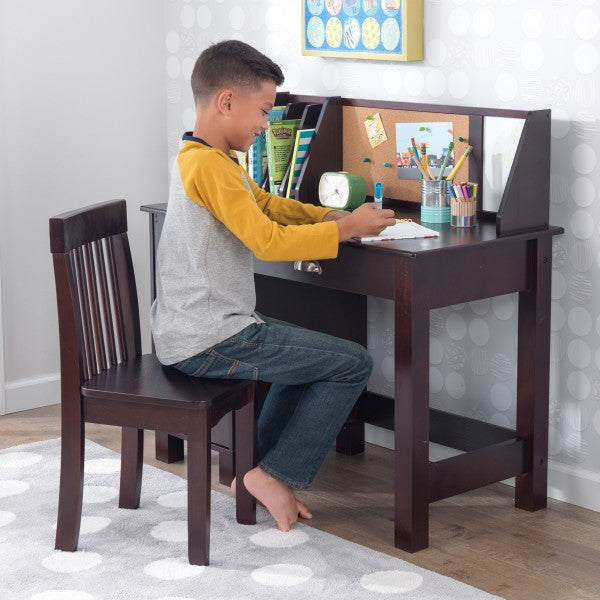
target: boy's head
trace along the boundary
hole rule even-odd
[[[237,40],[227,40],[213,45],[202,52],[196,62],[191,77],[191,86],[196,105],[206,103],[221,89],[230,87],[243,91],[254,91],[265,81],[271,81],[277,86],[281,85],[285,79],[279,66],[266,56],[248,44]]]
[[[284,79],[281,69],[270,59],[254,48],[240,41],[230,40],[215,44],[203,51],[197,60],[191,76],[191,85],[198,114],[194,131],[207,140],[209,131],[212,142],[225,151],[234,150],[246,151],[254,141],[255,137],[267,128],[267,116],[275,101],[276,86],[281,85]]]

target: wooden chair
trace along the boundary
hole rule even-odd
[[[227,412],[236,411],[236,471],[238,475],[236,515],[238,523],[255,524],[255,501],[243,486],[243,475],[253,467],[255,455],[254,384],[250,381],[193,378],[160,364],[154,354],[141,354],[140,331],[137,292],[127,233],[126,203],[123,199],[95,205],[50,218],[50,242],[54,265],[60,339],[62,423],[60,488],[55,549],[73,551],[77,549],[81,517],[84,473],[84,429],[87,422],[122,426],[122,442],[119,508],[138,508],[140,501],[144,429],[173,432],[185,435],[188,441],[188,557],[191,564],[207,565],[209,560],[210,510],[210,451],[211,429]]]

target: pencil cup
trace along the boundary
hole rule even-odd
[[[448,189],[449,182],[445,180],[427,180],[423,179],[421,182],[421,221],[429,223],[446,223],[450,222],[450,211]]]
[[[446,180],[427,180],[423,179],[421,182],[421,205],[427,207],[443,208],[449,205],[447,189],[448,183]]]
[[[452,227],[473,227],[476,223],[476,199],[466,199],[452,198],[451,203],[451,214],[450,223]]]

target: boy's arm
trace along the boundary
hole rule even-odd
[[[337,221],[346,217],[350,214],[349,212],[333,209],[327,213],[323,219],[323,222],[330,221]]]
[[[333,209],[307,204],[288,198],[284,198],[268,192],[260,187],[250,178],[248,179],[258,206],[269,218],[283,225],[296,225],[316,223],[332,219],[331,218],[325,219],[326,215],[334,211]]]
[[[339,238],[338,224],[334,221],[316,222],[308,219],[312,214],[320,220],[330,211],[312,206],[307,211],[300,211],[296,222],[313,224],[288,225],[284,226],[271,219],[260,207],[242,178],[242,171],[220,161],[230,159],[216,155],[199,166],[188,167],[184,161],[180,162],[180,171],[184,188],[187,194],[193,201],[206,208],[222,223],[260,260],[285,261],[335,258],[338,252]],[[285,199],[281,199],[283,203],[292,201]],[[288,218],[294,219],[292,211]],[[305,206],[298,202],[301,208]]]

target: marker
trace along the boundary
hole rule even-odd
[[[455,192],[454,189],[453,185],[451,185],[448,181],[447,187],[447,191],[452,199],[454,199],[457,197]]]
[[[375,187],[374,197],[375,207],[378,209],[382,209],[382,183],[380,182],[376,182]]]
[[[439,176],[438,175],[438,180],[442,180],[443,179],[443,175],[449,161],[449,158],[451,153],[454,146],[453,140],[448,144],[448,148],[442,164],[441,170]]]
[[[453,179],[456,174],[468,156],[470,155],[473,148],[471,145],[469,145],[452,170],[446,178],[450,180]]]

